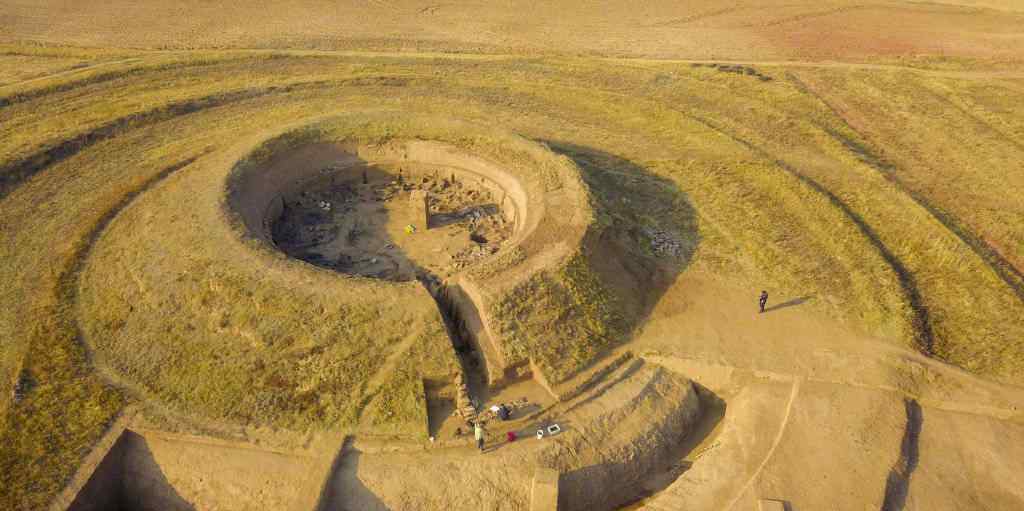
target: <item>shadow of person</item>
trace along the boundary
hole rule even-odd
[[[353,437],[348,437],[344,441],[336,456],[330,472],[330,477],[322,489],[315,511],[390,511],[389,507],[371,490],[359,479],[358,468],[362,453],[353,447]]]
[[[915,399],[904,399],[907,418],[904,434],[901,444],[900,455],[896,462],[891,469],[886,482],[882,511],[899,511],[904,509],[908,495],[910,480],[919,463],[919,438],[924,420],[921,406]]]
[[[813,299],[813,295],[807,295],[774,305],[765,308],[764,312],[766,313],[790,307],[798,306],[809,301]]]

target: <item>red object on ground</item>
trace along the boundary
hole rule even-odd
[[[515,432],[511,431],[510,431],[508,432],[507,433],[507,438],[508,442],[513,442],[516,440],[517,436]]]

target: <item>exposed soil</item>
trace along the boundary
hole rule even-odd
[[[669,487],[692,467],[702,453],[714,445],[723,426],[726,404],[720,397],[700,386],[695,386],[701,402],[702,415],[684,441],[670,447],[668,454],[659,460],[659,465],[635,488],[630,489],[634,494],[639,496],[636,501],[620,508],[619,511],[629,511],[641,509],[652,501],[655,496]]]
[[[291,256],[319,266],[351,274],[394,281],[437,280],[499,251],[503,243],[511,237],[513,225],[501,213],[491,192],[465,180],[461,181],[445,169],[434,166],[382,165],[352,169],[325,168],[292,197],[285,197],[282,216],[272,225],[273,242],[283,251]],[[425,230],[410,197],[418,191],[426,192],[428,198],[429,220]]]
[[[556,466],[562,474],[558,491],[562,500],[570,496],[570,502],[559,502],[559,509],[613,509],[641,479],[678,453],[676,448],[703,433],[695,424],[701,415],[701,404],[689,380],[637,361],[624,365],[601,384],[568,401],[553,405],[541,414],[515,414],[510,421],[487,422],[487,436],[483,455],[473,445],[473,435],[464,433],[461,438],[439,437],[437,443],[426,449],[401,448],[383,440],[358,440],[344,450],[325,488],[321,510],[376,509],[529,509],[530,483],[536,467]],[[562,432],[538,439],[534,432],[551,424],[559,424]],[[513,385],[508,388],[510,394],[531,390]],[[507,441],[509,431],[516,433],[516,441]]]
[[[198,509],[310,509],[315,506],[318,479],[308,474],[322,474],[330,467],[330,456],[312,456],[307,453],[282,453],[207,439],[124,430],[73,502],[66,508],[70,511],[190,511]]]

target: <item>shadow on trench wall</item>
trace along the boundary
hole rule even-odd
[[[660,444],[653,448],[648,456],[638,456],[616,461],[608,461],[561,474],[559,509],[563,511],[587,510],[592,511],[610,510],[629,511],[640,509],[686,473],[696,460],[694,454],[713,440],[725,414],[727,403],[713,392],[697,383],[692,382],[700,404],[700,412],[695,422],[689,423],[675,421],[671,423],[668,430],[661,432]]]
[[[330,466],[331,458],[304,452],[279,451],[254,444],[158,432],[124,430],[68,507],[70,511],[189,511],[199,509],[245,509],[306,510],[314,508],[320,487]],[[325,452],[335,452],[332,447]]]
[[[127,429],[116,442],[69,507],[67,511],[194,511],[195,507],[184,499],[170,483],[162,471],[144,437]]]

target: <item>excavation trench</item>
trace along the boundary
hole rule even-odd
[[[465,388],[465,396],[461,395],[463,391],[457,388],[455,406],[457,411],[461,399],[465,399],[477,409],[488,400],[489,382],[487,368],[487,359],[477,337],[473,335],[467,317],[478,313],[466,309],[476,307],[471,303],[461,303],[452,298],[460,292],[456,284],[441,283],[425,279],[423,283],[428,292],[433,296],[443,319],[454,350],[461,366],[462,373],[461,378]],[[440,425],[446,417],[444,416],[445,408],[440,414],[435,409],[431,409],[429,428],[432,436],[440,429]]]

